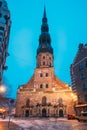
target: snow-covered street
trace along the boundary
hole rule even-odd
[[[87,123],[79,122],[76,120],[69,120],[62,118],[56,118],[58,119],[54,118],[40,118],[42,119],[38,118],[33,118],[23,119],[13,118],[15,119],[11,119],[11,121],[21,127],[21,129],[19,130],[87,130]]]

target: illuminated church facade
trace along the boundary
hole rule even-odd
[[[56,76],[54,72],[54,60],[53,49],[51,45],[51,38],[49,33],[49,29],[47,21],[46,13],[46,9],[44,7],[43,19],[42,17],[41,33],[39,37],[39,44],[37,49],[36,62],[36,67],[33,75],[27,84],[23,85],[18,88],[16,104],[16,116],[21,117],[65,117],[69,114],[75,114],[75,112],[74,107],[77,102],[77,98],[75,94],[72,91],[69,85],[59,80]]]

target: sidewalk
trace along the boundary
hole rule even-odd
[[[9,129],[8,126],[8,122],[6,121],[0,121],[0,130],[24,130],[15,124],[11,122],[10,121]]]

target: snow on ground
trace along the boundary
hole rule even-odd
[[[68,119],[62,118],[57,119],[59,118],[27,118],[29,119],[25,118],[26,119],[21,118],[17,119],[19,118],[14,118],[10,120],[12,121],[12,122],[16,124],[22,128],[24,129],[22,130],[74,130],[72,126],[73,123],[78,124],[78,122],[76,121],[72,121],[74,122],[70,121],[66,120]],[[2,120],[4,121],[8,120],[9,119],[4,119],[6,120]],[[0,119],[1,120],[3,119]]]

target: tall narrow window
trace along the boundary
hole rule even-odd
[[[40,77],[43,77],[43,75],[44,74],[40,73]]]
[[[48,73],[46,73],[46,77],[48,77]]]
[[[29,107],[30,101],[30,99],[27,99],[26,103],[26,107]]]
[[[42,105],[46,105],[46,100],[47,100],[45,96],[42,98]]]
[[[45,59],[45,56],[43,56],[43,59]]]
[[[45,65],[45,62],[43,62],[43,65]]]
[[[48,88],[48,84],[46,84],[46,88]]]

